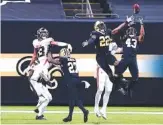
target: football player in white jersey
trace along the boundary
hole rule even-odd
[[[49,61],[48,63],[48,58],[47,58],[49,50],[49,47],[53,45],[61,46],[69,48],[70,50],[72,49],[71,45],[63,42],[54,41],[54,39],[50,37],[49,38],[49,34],[48,30],[42,27],[43,28],[38,29],[37,32],[37,40],[36,38],[33,42],[34,51],[33,54],[32,59],[29,65],[25,70],[25,73],[29,76],[29,80],[31,84],[32,89],[34,90],[39,98],[39,99],[38,103],[36,107],[37,107],[34,111],[37,113],[36,120],[41,120],[45,119],[43,114],[45,110],[46,107],[52,99],[52,97],[50,93],[47,88],[43,85],[41,79],[42,79],[48,83],[46,84],[50,84],[50,77],[48,73],[48,69],[50,65]],[[33,67],[32,67],[36,60],[37,60],[38,64]],[[30,72],[33,71],[32,73]]]

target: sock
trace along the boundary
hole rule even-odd
[[[75,102],[74,100],[70,100],[69,103],[69,116],[68,117],[72,118],[73,110],[74,110]]]
[[[101,98],[102,91],[98,90],[97,91],[95,97],[95,108],[98,108],[99,107],[99,103]]]
[[[110,95],[111,92],[107,91],[105,91],[103,98],[103,107],[101,107],[105,110],[106,110],[109,99]]]
[[[38,103],[36,107],[39,108],[40,105],[44,102],[45,98],[43,96],[39,96],[39,98]]]
[[[83,105],[83,102],[80,100],[78,100],[77,103],[77,105],[82,111],[84,114],[86,111],[86,110]]]
[[[47,105],[48,105],[49,101],[48,99],[45,99],[43,103],[38,107],[39,112],[38,115],[39,116],[43,115],[44,112]]]

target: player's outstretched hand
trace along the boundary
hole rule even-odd
[[[72,52],[72,48],[71,44],[70,45],[69,43],[67,47],[68,51]]]
[[[139,21],[142,26],[143,24],[143,18],[139,18]]]
[[[83,42],[82,45],[84,47],[88,45],[88,41],[87,40]]]
[[[126,20],[128,23],[129,23],[133,21],[134,21],[134,16],[130,16],[129,18],[127,15]]]
[[[135,23],[134,20],[134,16],[133,16],[128,17],[127,15],[126,20],[127,24],[128,22],[128,26],[130,26],[134,24]]]

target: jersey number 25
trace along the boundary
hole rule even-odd
[[[68,69],[70,73],[78,73],[77,67],[76,66],[76,62],[68,62]]]
[[[100,43],[100,47],[109,46],[109,44],[112,40],[111,38],[110,40],[110,36],[101,36],[99,37]]]

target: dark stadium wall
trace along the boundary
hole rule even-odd
[[[6,58],[10,56],[10,58],[16,58],[20,56],[18,55],[25,54],[30,54],[33,52],[32,41],[35,37],[37,29],[43,26],[47,28],[50,32],[50,34],[55,40],[64,41],[72,44],[73,48],[74,48],[73,53],[78,54],[94,54],[94,47],[92,46],[88,47],[84,49],[81,46],[81,42],[89,38],[90,31],[93,29],[93,22],[32,22],[18,22],[2,21],[2,32],[1,36],[2,40],[2,58]],[[163,79],[162,74],[157,78],[155,77],[145,77],[140,76],[139,83],[135,86],[133,98],[131,100],[127,97],[122,96],[119,92],[113,92],[110,100],[109,105],[129,105],[136,106],[140,105],[144,106],[163,106],[163,90],[162,92],[163,86]],[[2,105],[32,105],[37,103],[37,98],[32,92],[29,87],[29,83],[27,78],[18,75],[14,72],[1,72],[1,88],[2,96],[1,101]],[[140,46],[139,51],[139,55],[163,55],[163,40],[162,31],[163,23],[145,23],[146,34],[145,38],[145,42]],[[53,96],[53,100],[50,105],[67,105],[67,94],[66,88],[62,82],[62,78],[56,78],[59,84],[57,90],[51,91]],[[85,76],[81,78],[88,81],[92,84],[89,90],[85,90],[84,99],[84,103],[87,105],[94,105],[94,98],[96,90],[96,80],[92,77],[85,77]],[[109,22],[106,24],[113,29],[121,23]],[[54,53],[58,52],[60,47],[54,48]],[[161,74],[163,70],[163,65],[161,64],[162,67]],[[148,65],[148,63],[145,64]]]

